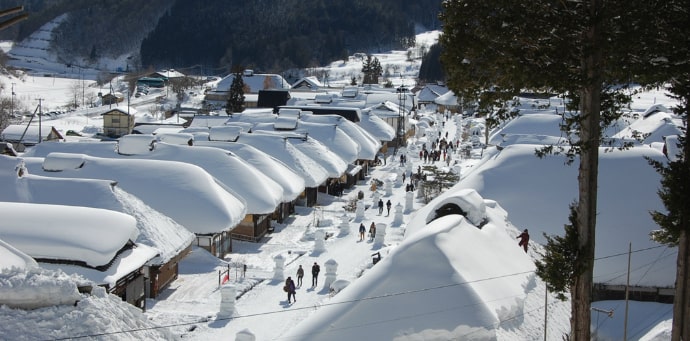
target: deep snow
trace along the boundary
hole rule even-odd
[[[545,305],[548,309],[547,339],[559,340],[568,331],[569,304],[544,295],[544,285],[531,271],[541,246],[533,242],[527,255],[517,245],[517,232],[527,227],[539,243],[541,232],[558,233],[567,217],[567,205],[573,200],[572,187],[576,175],[558,158],[537,161],[530,146],[510,145],[521,139],[557,141],[552,134],[524,130],[512,136],[506,125],[507,147],[499,153],[492,148],[474,151],[470,160],[455,154],[463,180],[455,187],[427,205],[415,197],[409,210],[404,186],[396,179],[409,167],[399,166],[396,155],[339,198],[321,195],[315,208],[298,207],[297,213],[261,243],[233,242],[234,253],[221,260],[196,247],[180,264],[180,277],[157,300],[148,300],[145,314],[98,289],[92,297],[82,296],[76,306],[64,305],[25,311],[0,306],[2,336],[11,339],[57,339],[93,335],[100,339],[234,339],[239,333],[254,334],[258,340],[371,338],[410,340],[447,338],[517,340],[543,339]],[[635,213],[641,219],[649,210],[660,208],[656,192],[658,178],[638,157],[645,155],[660,156],[658,142],[642,146],[650,151],[611,152],[602,156],[611,161],[604,171],[634,177],[634,182],[619,181],[610,191],[619,192],[615,200],[600,200],[600,212],[621,212],[622,198],[635,198],[640,205]],[[3,260],[0,288],[23,288],[26,295],[51,294],[50,287],[22,277],[29,273],[45,282],[70,288],[84,279],[70,278],[59,270],[21,269],[23,256],[9,248],[0,247],[0,254],[13,254]],[[628,236],[634,239],[635,272],[640,284],[668,283],[670,279],[666,261],[675,259],[672,248],[662,255],[639,251],[650,244],[645,233],[656,227],[642,222]],[[630,305],[629,337],[642,340],[668,339],[671,305],[635,302]],[[41,90],[47,106],[61,104],[71,80],[26,76],[23,81],[11,77],[4,82],[16,82],[15,92],[26,94]],[[415,153],[434,136],[459,136],[482,123],[477,120],[459,120],[455,115],[438,131],[441,116],[435,115],[438,124],[427,130],[427,136],[410,139],[408,159],[413,170],[422,163]],[[592,328],[601,339],[621,340],[624,301],[595,302],[593,306],[615,311],[611,318],[593,313]],[[617,260],[614,265],[597,261],[594,267],[604,267],[603,276],[620,275],[628,242],[618,231],[599,243],[598,255]],[[489,221],[479,229],[475,220],[449,215],[427,224],[438,204],[457,195],[459,202],[473,203],[471,214],[484,215]],[[95,131],[101,122],[94,109],[82,109],[52,122],[59,130]],[[280,276],[275,275],[276,256],[285,261],[284,276],[293,276],[299,264],[308,270],[294,304],[287,303]],[[365,196],[364,203],[370,207],[377,195],[394,202],[390,216],[369,207],[361,218],[343,208],[361,191]],[[238,297],[230,319],[222,312],[218,270],[230,269],[229,283],[235,287]],[[643,93],[635,102],[634,112],[643,112],[653,104],[674,105],[661,91]],[[359,242],[355,232],[361,220],[368,226],[373,220],[386,235],[378,240]],[[327,262],[337,261],[336,277],[341,291],[335,295],[324,285]],[[316,261],[322,268],[318,286],[310,288],[309,266]],[[627,226],[633,219],[625,212],[610,215],[611,226]],[[358,70],[356,63],[331,64],[332,75]],[[376,194],[371,191],[370,179],[391,179],[391,188],[379,188]],[[142,120],[155,120],[155,112],[140,109]],[[329,236],[321,249],[314,238],[322,232]],[[150,108],[148,98],[132,99],[141,108]],[[380,252],[384,259],[373,266],[372,253]],[[463,191],[475,188],[481,201]],[[602,178],[602,185],[617,179],[613,176]],[[404,55],[404,51],[392,53],[388,60]],[[249,269],[243,278],[240,268],[245,263]],[[522,109],[527,113],[533,103],[526,102]],[[9,258],[14,268],[6,267],[4,260]]]

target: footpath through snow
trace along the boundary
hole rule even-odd
[[[381,215],[375,205],[371,188],[372,179],[397,179],[407,168],[400,165],[399,154],[393,155],[390,149],[385,165],[375,166],[365,180],[345,191],[341,198],[320,194],[318,205],[313,208],[297,207],[297,212],[282,224],[275,224],[275,231],[257,243],[233,241],[233,252],[224,260],[217,259],[203,250],[196,249],[180,263],[180,276],[158,299],[147,301],[147,313],[153,322],[166,326],[170,325],[174,334],[193,339],[233,339],[241,330],[248,330],[260,340],[276,339],[316,310],[331,296],[330,289],[325,286],[326,261],[337,261],[337,280],[355,281],[373,266],[373,255],[378,252],[384,259],[390,250],[402,241],[405,234],[408,215],[425,204],[415,196],[413,211],[405,213],[402,224],[393,224],[396,206],[405,204],[406,185],[409,181],[409,172],[403,185],[394,180],[391,196],[382,186],[376,189],[384,202],[390,200],[392,205],[389,215],[385,206]],[[233,318],[218,318],[221,298],[219,283],[219,271],[230,269],[229,284],[234,285],[238,293]],[[301,264],[305,272],[303,283],[296,290],[296,302],[288,303],[286,294],[282,289],[285,281],[274,279],[275,258],[278,254],[284,257],[284,278],[291,276],[297,285],[297,269]],[[363,219],[355,219],[355,212],[346,212],[345,207],[361,190],[364,194],[366,208]],[[376,243],[369,238],[368,231],[372,222],[386,231],[384,244]],[[314,234],[321,229],[327,236],[324,251],[315,251]],[[443,127],[443,134],[456,141],[456,125],[449,120]],[[321,267],[317,285],[312,287],[311,267],[316,261]],[[418,156],[408,157],[407,162],[412,162],[414,171],[424,163]],[[345,214],[349,220],[349,230],[346,234],[339,227]],[[359,241],[359,224],[364,223],[367,231],[364,241]],[[417,143],[420,150],[422,143],[431,144],[424,138],[411,138],[410,143]],[[465,160],[461,167],[470,167],[475,160]],[[447,164],[439,160],[435,165],[440,168]],[[244,263],[247,267],[246,275],[241,275]],[[460,160],[456,153],[454,160]]]

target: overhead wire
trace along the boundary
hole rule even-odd
[[[526,274],[534,273],[534,270],[520,272],[490,277],[469,281],[460,282],[398,292],[366,297],[338,302],[333,302],[320,304],[318,308],[367,301],[425,292],[482,282]],[[149,327],[135,328],[127,330],[97,333],[57,338],[45,339],[48,340],[62,340],[79,339],[140,332],[143,331],[175,327],[179,327],[209,322],[209,318],[205,318],[194,321],[181,322]],[[223,318],[217,318],[212,321],[226,321],[254,317],[271,315],[302,310],[311,310],[315,308],[313,305],[306,307],[299,307],[288,310],[279,310],[269,311]],[[607,259],[613,257],[627,255],[628,252],[595,258],[595,260]],[[656,246],[632,251],[633,254],[664,246]],[[515,316],[498,322],[500,324],[512,319],[520,316]],[[549,305],[557,303],[553,302]],[[453,310],[449,308],[445,310]],[[535,310],[541,309],[537,307]],[[524,313],[518,315],[524,315]]]

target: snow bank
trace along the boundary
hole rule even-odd
[[[9,269],[3,269],[0,275],[0,305],[4,305],[10,308],[21,309],[33,309],[66,304],[72,305],[81,298],[76,286],[77,277],[67,275],[61,271],[52,271],[36,267],[26,270],[17,268]],[[3,333],[3,338],[8,335]],[[4,325],[6,320],[2,319]]]
[[[32,310],[24,310],[14,309],[5,305],[0,306],[0,334],[4,340],[35,340],[85,338],[96,338],[100,340],[171,340],[176,338],[165,329],[157,327],[137,308],[123,301],[119,297],[106,294],[104,289],[94,288],[94,296],[82,296],[78,298],[79,302],[75,305],[73,299],[70,304],[49,306]],[[43,283],[32,283],[24,282],[27,287],[39,294],[44,295],[48,293],[43,287]],[[46,282],[53,281],[57,282],[57,277],[47,272],[44,276]]]

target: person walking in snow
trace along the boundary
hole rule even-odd
[[[365,226],[364,226],[363,222],[361,223],[360,224],[359,229],[360,241],[363,241],[364,239],[365,234],[366,230]]]
[[[297,272],[297,286],[300,287],[302,286],[302,281],[304,274],[304,270],[302,267],[302,265],[299,265]]]
[[[372,220],[372,222],[369,229],[370,239],[371,240],[373,240],[375,236],[376,232],[376,226],[374,222]]]
[[[387,210],[387,216],[389,216],[390,212],[390,211],[392,204],[390,201],[391,200],[387,200],[386,204]]]
[[[383,199],[379,199],[378,203],[379,215],[381,215],[383,211],[384,204],[382,200]]]
[[[316,263],[315,261],[312,267],[312,287],[316,287],[318,283],[318,275],[320,271],[320,266]]]
[[[520,239],[518,245],[523,247],[524,250],[527,254],[528,249],[529,237],[528,230],[526,229],[515,239]]]
[[[292,301],[296,302],[296,295],[295,297],[296,291],[295,284],[291,277],[287,277],[284,288],[287,293],[288,297],[288,303],[292,303]]]

